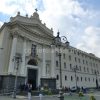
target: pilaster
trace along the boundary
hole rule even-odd
[[[26,39],[24,37],[23,46],[23,50],[22,59],[22,63],[20,72],[22,76],[25,75],[26,65],[25,66],[25,61],[26,49]]]
[[[18,33],[17,32],[13,32],[12,36],[13,34],[12,46],[11,50],[10,59],[9,66],[8,73],[11,74],[14,72],[15,62],[14,63],[14,58],[16,54],[16,47],[17,43]]]
[[[53,45],[51,45],[51,77],[54,78],[55,78],[55,46]]]
[[[43,46],[43,58],[42,56],[43,61],[42,72],[42,77],[45,78],[46,76],[46,64],[45,60],[46,62],[45,57],[45,48]]]

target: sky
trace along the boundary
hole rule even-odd
[[[100,0],[2,0],[0,3],[0,27],[4,22],[8,22],[10,18],[16,16],[17,12],[20,11],[21,16],[25,16],[27,13],[29,17],[30,16],[34,13],[35,10],[33,10],[37,7],[40,18],[42,21],[42,23],[46,23],[46,26],[51,29],[52,27],[53,29],[55,37],[56,36],[58,29],[60,33],[60,36],[66,36],[71,46],[75,47],[84,51],[88,53],[92,53],[96,55],[98,57],[100,57],[100,18]]]

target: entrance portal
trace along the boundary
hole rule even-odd
[[[35,90],[37,86],[36,84],[37,82],[37,70],[35,69],[28,69],[28,82],[32,84],[32,89]]]

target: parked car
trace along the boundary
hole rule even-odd
[[[77,88],[74,86],[75,87],[71,87],[70,90],[72,92],[76,92]]]

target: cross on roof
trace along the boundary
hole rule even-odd
[[[37,12],[38,10],[36,7],[35,11]]]

